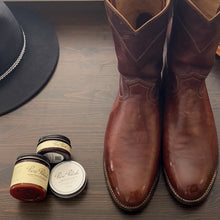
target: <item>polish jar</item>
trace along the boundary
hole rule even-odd
[[[36,152],[47,157],[49,160],[51,164],[56,164],[61,162],[65,160],[70,160],[71,156],[71,144],[70,140],[66,136],[60,135],[48,135],[40,138],[38,142],[37,150]]]
[[[22,201],[30,201],[30,202],[43,200],[46,196],[49,177],[50,171],[50,166],[49,162],[47,158],[41,155],[37,154],[26,154],[24,155],[20,155],[16,160],[13,172],[10,189],[10,194],[15,198]]]
[[[53,167],[51,171],[50,177],[49,180],[49,184],[51,192],[58,197],[63,198],[71,198],[76,196],[82,192],[85,188],[87,184],[87,178],[86,173],[83,167],[83,166],[76,162],[71,160],[69,161],[65,161],[60,163]]]

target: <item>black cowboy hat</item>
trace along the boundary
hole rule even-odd
[[[5,114],[19,107],[28,101],[42,89],[46,84],[55,70],[59,54],[59,47],[55,31],[49,24],[40,18],[26,10],[11,7],[7,7],[4,3],[0,1],[0,115]]]

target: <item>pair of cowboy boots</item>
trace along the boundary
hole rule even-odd
[[[216,49],[220,38],[220,12],[218,12],[219,0],[178,0],[174,2],[170,0],[105,0],[107,16],[112,29],[120,76],[119,90],[111,112],[106,130],[104,152],[104,169],[108,187],[113,199],[120,208],[129,211],[135,211],[143,207],[151,197],[159,175],[160,150],[162,145],[163,167],[168,186],[176,199],[185,204],[195,204],[205,200],[215,180],[218,160],[218,147],[216,130],[213,116],[205,84],[205,80],[214,63]],[[171,34],[166,38],[168,24],[173,10]],[[166,62],[163,66],[163,58],[164,46],[166,39],[168,43],[166,57]]]

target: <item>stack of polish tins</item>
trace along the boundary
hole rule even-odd
[[[48,183],[50,189],[53,194],[61,198],[70,198],[75,196],[82,192],[87,184],[87,180],[86,173],[83,167],[78,163],[72,160],[71,159],[71,144],[70,139],[62,135],[46,135],[48,136],[41,137],[38,142],[36,153],[32,154],[24,154],[17,157],[14,168],[11,183],[10,190],[10,194],[15,198],[22,201],[41,201],[46,197],[47,193]]]

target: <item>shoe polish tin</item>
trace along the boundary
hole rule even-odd
[[[87,182],[86,172],[85,171],[83,167],[78,163],[74,161],[65,161],[56,165],[51,171],[49,182],[50,190],[51,188],[52,193],[58,197],[63,198],[71,198],[76,196],[82,192],[86,186]]]
[[[70,160],[71,156],[71,144],[70,140],[66,137],[62,135],[46,135],[48,136],[44,136],[39,139],[36,152],[39,154],[46,156],[49,160],[51,164],[56,164],[61,162],[65,160]]]

